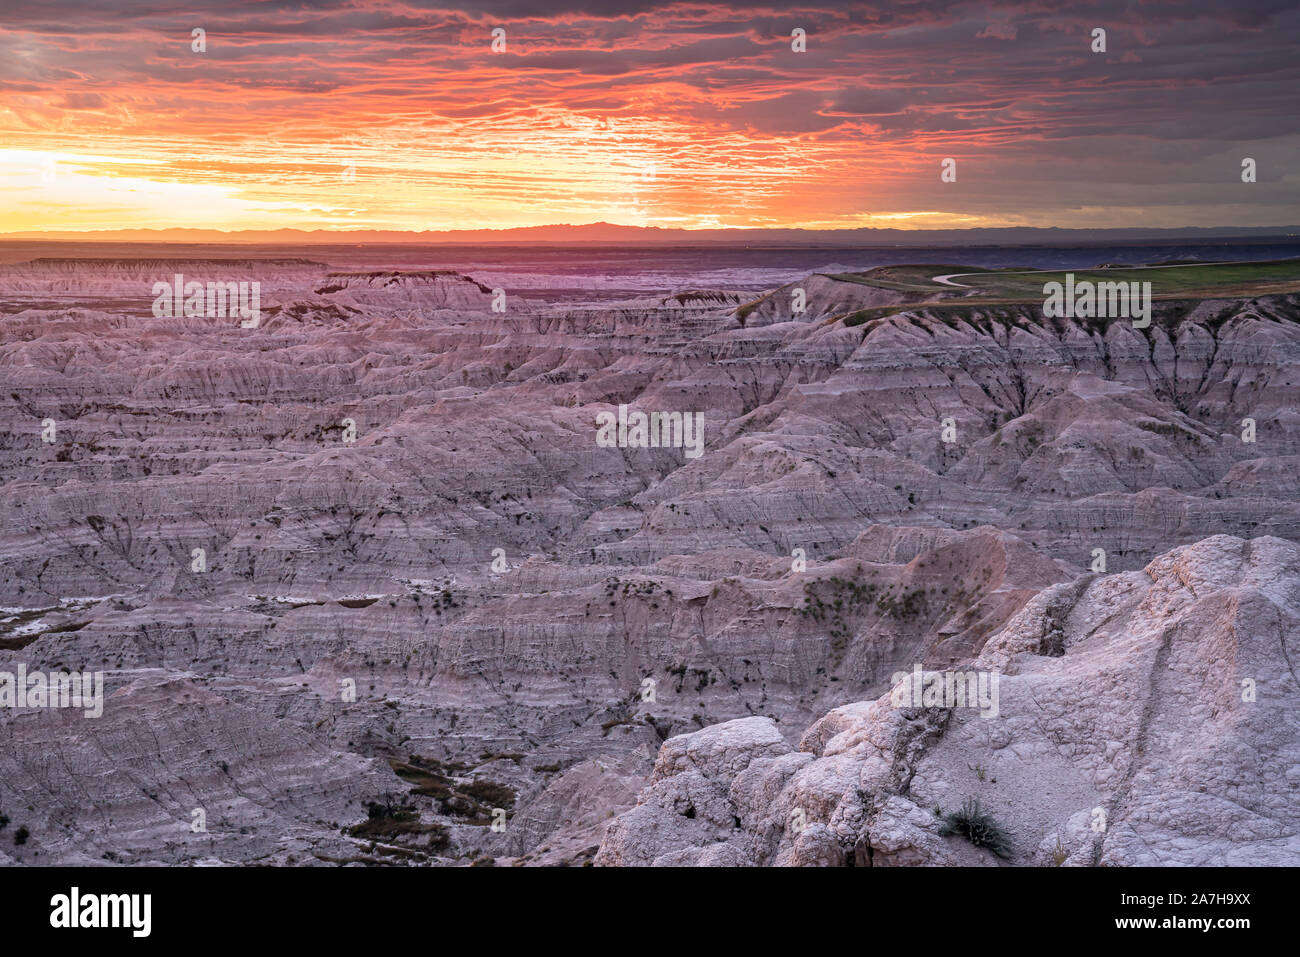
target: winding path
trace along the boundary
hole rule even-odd
[[[1022,275],[1036,273],[1072,271],[1070,270],[1035,270],[1005,271],[991,270],[986,272],[956,273],[930,277],[935,283],[957,288],[974,288],[964,284],[960,284],[950,281],[955,277],[962,277],[995,273],[999,275]],[[1146,265],[1123,265],[1112,267],[1118,269],[1163,269],[1184,268],[1198,266],[1251,264],[1264,261],[1260,260],[1245,260],[1243,261],[1224,261],[1184,263],[1163,265],[1164,264]],[[1080,272],[1093,272],[1098,271],[1097,267],[1079,269]]]

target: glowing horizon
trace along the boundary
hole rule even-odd
[[[724,4],[560,3],[544,14],[492,13],[515,4],[323,3],[310,10],[241,1],[210,13],[175,13],[128,2],[108,15],[89,0],[13,14],[0,38],[0,232],[124,229],[489,229],[594,222],[674,228],[1071,226],[1076,228],[1289,225],[1296,217],[1300,133],[1288,102],[1297,70],[1292,54],[1300,13],[1199,9],[1185,4],[1084,14],[994,6],[910,4],[894,14],[855,8],[768,7],[757,17]],[[1245,155],[1258,159],[1258,183],[1241,184],[1238,166]],[[1089,50],[1093,21],[1107,25],[1108,53]],[[957,161],[957,182],[940,182],[940,162]],[[792,50],[793,29],[806,30],[806,53]],[[206,30],[204,53],[191,49],[194,27]],[[496,27],[506,30],[504,52],[491,50]]]

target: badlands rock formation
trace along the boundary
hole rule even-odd
[[[956,834],[944,835],[944,814],[977,800],[1009,835],[1009,862],[1044,865],[1286,865],[1300,860],[1300,682],[1293,665],[1300,625],[1300,548],[1276,538],[1215,537],[1170,551],[1139,572],[1082,578],[1043,590],[988,642],[969,667],[999,674],[999,714],[988,718],[973,708],[919,707],[890,695],[836,709],[812,725],[793,749],[770,718],[749,716],[666,741],[638,806],[610,824],[597,864],[653,864],[873,866],[998,864],[998,856]]]
[[[1063,847],[1068,861],[1296,860],[1282,799],[1294,796],[1293,728],[1271,704],[1295,694],[1282,673],[1300,533],[1297,298],[1161,303],[1151,327],[1044,319],[1031,308],[903,313],[854,325],[842,317],[891,298],[881,289],[810,276],[807,311],[794,315],[783,292],[749,304],[729,291],[687,290],[642,301],[566,305],[506,297],[503,314],[486,283],[440,270],[363,272],[299,261],[43,261],[0,269],[0,668],[104,670],[105,714],[0,708],[0,849],[20,862],[539,863],[937,862],[990,856],[936,832],[935,814],[978,796],[1011,833],[1014,863],[1042,862]],[[880,703],[897,671],[974,666],[1006,669],[1000,718],[893,711]],[[150,287],[179,273],[194,281],[261,281],[262,320],[152,317]],[[595,416],[618,408],[702,414],[706,450],[599,447]],[[1020,647],[1047,614],[1064,622],[1047,655]],[[1255,711],[1228,700],[1244,676],[1259,682]],[[1208,703],[1164,672],[1173,667],[1219,695]],[[1094,806],[1111,818],[1102,840],[1088,838]],[[676,813],[677,789],[698,797],[695,818]],[[787,825],[795,800],[810,822],[795,839]],[[194,809],[206,811],[207,832],[190,829]]]

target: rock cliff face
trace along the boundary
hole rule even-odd
[[[998,714],[989,717],[972,707],[915,707],[910,694],[884,696],[833,710],[806,730],[795,750],[770,718],[750,716],[667,740],[637,807],[613,820],[595,863],[616,865],[679,864],[866,866],[975,864],[1096,865],[1285,865],[1300,860],[1300,685],[1293,663],[1300,626],[1300,548],[1279,539],[1218,536],[1161,555],[1143,571],[1086,577],[1046,589],[1027,604],[966,667],[999,675]],[[976,802],[1007,838],[1000,854],[960,832],[945,834],[948,816]]]
[[[803,862],[858,849],[879,864],[987,854],[927,835],[968,793],[933,770],[891,790],[873,777],[850,828],[835,775],[867,773],[812,742],[856,722],[891,754],[901,734],[921,759],[997,727],[1035,751],[1051,809],[989,807],[1013,829],[1014,862],[1030,862],[1059,834],[1070,861],[1232,852],[1159,820],[1172,786],[1129,749],[1186,716],[1162,690],[1146,719],[1092,694],[1052,703],[1038,738],[1016,708],[1035,681],[1086,683],[1124,665],[1140,675],[1143,650],[1084,656],[1095,636],[1057,656],[1028,655],[1039,669],[1003,678],[1004,712],[996,721],[926,713],[906,722],[879,704],[895,672],[992,662],[1042,602],[1124,616],[1152,570],[1237,548],[1239,586],[1280,603],[1295,569],[1285,543],[1300,540],[1300,335],[1295,297],[1163,305],[1150,329],[1050,320],[1018,307],[940,315],[912,311],[851,326],[840,317],[875,303],[881,290],[810,276],[807,312],[791,316],[783,289],[754,305],[704,289],[634,302],[561,307],[507,295],[501,314],[487,285],[455,273],[347,272],[308,262],[77,264],[0,269],[0,668],[103,670],[111,693],[102,719],[0,708],[0,810],[32,834],[19,859],[458,862],[488,855],[530,863],[577,862],[598,859]],[[198,280],[263,282],[263,322],[151,316],[149,286],[170,271]],[[597,416],[619,409],[700,414],[705,452],[598,445]],[[1284,857],[1286,817],[1261,798],[1257,812],[1233,811],[1234,846]],[[723,795],[657,824],[657,789],[680,777],[678,751]],[[1239,761],[1292,727],[1220,704],[1221,734]],[[785,831],[784,779],[761,763],[827,779],[797,842]],[[1176,760],[1189,793],[1246,799],[1211,786],[1208,738]],[[1042,742],[1073,741],[1070,721],[1090,729],[1111,766],[1055,759]],[[1104,806],[1110,826],[1095,849],[1072,816]],[[969,743],[958,767],[982,762],[1004,785],[1016,776]],[[190,803],[207,809],[208,833],[189,831]],[[1181,613],[1173,607],[1141,619],[1158,631]],[[713,811],[740,839],[719,841]],[[126,747],[134,764],[99,766]],[[1263,586],[1264,554],[1279,583]],[[647,804],[634,803],[653,766]],[[758,790],[736,805],[741,780]]]

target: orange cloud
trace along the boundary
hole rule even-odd
[[[596,2],[479,4],[287,5],[241,2],[197,16],[131,0],[108,7],[96,1],[17,13],[0,39],[1,231],[122,227],[485,228],[599,220],[660,226],[1121,225],[1269,224],[1294,203],[1298,133],[1289,94],[1297,70],[1291,50],[1300,14],[1284,9],[1258,16],[1158,2],[1110,14],[1110,51],[1101,58],[1089,51],[1090,13],[1065,18],[1051,6],[911,2],[890,7],[773,6],[755,15],[727,5]],[[1237,156],[1264,155],[1254,193],[1232,192]],[[957,183],[940,182],[939,162],[957,159]],[[807,52],[792,50],[791,30],[806,31]],[[192,49],[195,27],[205,30],[205,50]],[[506,30],[504,49],[492,50],[496,27]]]

